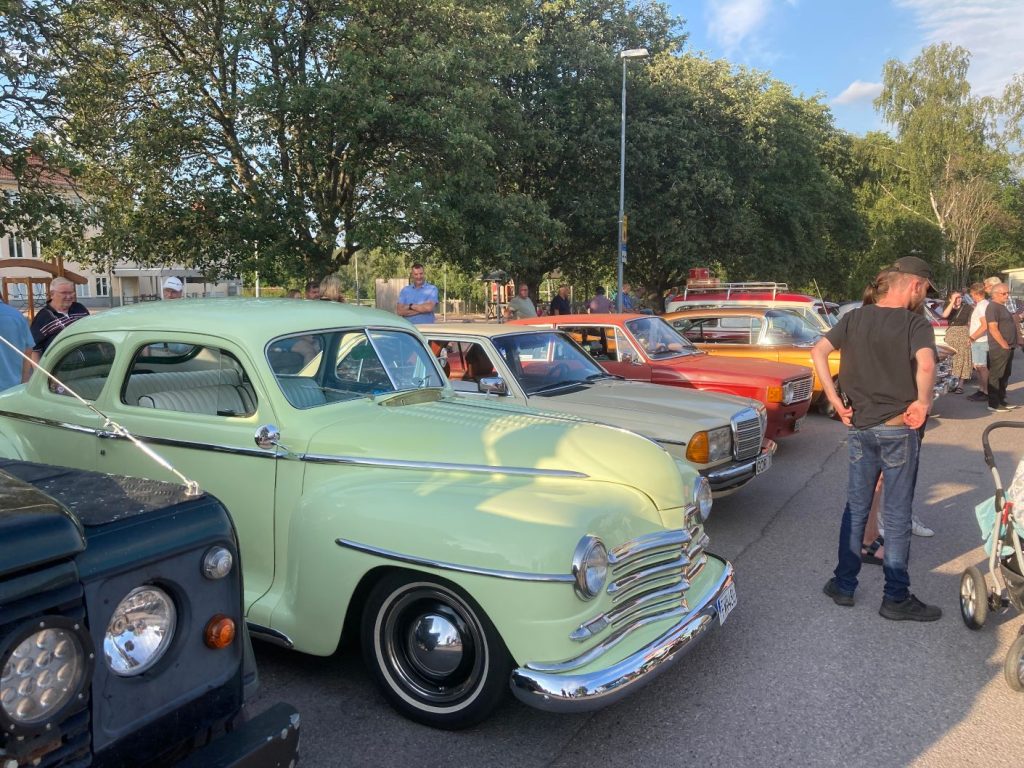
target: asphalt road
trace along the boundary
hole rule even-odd
[[[915,511],[937,534],[932,538],[913,537],[911,559],[912,590],[922,599],[941,605],[945,616],[934,624],[886,621],[878,615],[882,586],[881,568],[865,565],[855,608],[837,607],[820,592],[832,569],[846,485],[846,432],[840,423],[811,415],[802,434],[782,442],[772,470],[732,497],[717,501],[708,524],[712,550],[729,558],[736,566],[739,602],[726,624],[665,675],[616,706],[589,715],[554,715],[530,709],[510,699],[488,722],[466,732],[440,732],[410,722],[391,710],[371,683],[356,649],[347,647],[331,658],[309,657],[257,642],[256,649],[262,683],[255,709],[283,699],[300,708],[302,765],[306,768],[345,766],[572,766],[596,764],[663,766],[1020,766],[1024,761],[1024,694],[1013,693],[1002,680],[1003,657],[1024,621],[1012,611],[991,617],[981,632],[968,631],[959,617],[958,588],[962,569],[985,560],[973,507],[993,494],[993,484],[981,456],[981,432],[996,417],[980,405],[952,395],[939,400],[923,448]],[[992,439],[1006,483],[1024,452],[1023,432],[1005,430]],[[1019,355],[1009,399],[1024,405],[1023,364]],[[1024,407],[999,419],[1024,422]]]

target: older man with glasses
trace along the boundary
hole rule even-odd
[[[39,359],[59,333],[65,328],[83,317],[88,316],[89,312],[85,306],[75,301],[76,291],[73,283],[65,278],[57,277],[51,281],[49,289],[50,299],[36,315],[31,325],[31,332],[35,342],[33,352],[35,359]]]
[[[1017,323],[1006,306],[1009,299],[1009,289],[1005,283],[998,283],[992,286],[990,293],[991,299],[985,311],[989,345],[988,411],[999,413],[1005,413],[1018,407],[1008,403],[1006,399],[1007,386],[1012,368],[1012,359],[1015,348],[1022,345],[1022,337]]]

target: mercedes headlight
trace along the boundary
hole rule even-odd
[[[782,402],[784,405],[788,405],[792,403],[794,395],[794,382],[785,382],[782,388]]]
[[[712,493],[709,481],[705,477],[701,476],[693,486],[693,498],[692,503],[698,510],[702,520],[706,521],[710,514],[712,503]]]
[[[65,619],[47,619],[32,620],[23,632],[17,634],[0,659],[0,707],[7,720],[15,726],[33,726],[49,720],[75,699],[82,699],[91,668],[90,644],[79,626]]]
[[[173,601],[167,593],[155,586],[142,586],[134,589],[119,603],[111,618],[104,637],[103,650],[107,665],[115,674],[126,677],[140,674],[150,668],[160,659],[172,642],[176,625],[176,609]]]
[[[572,566],[572,574],[575,580],[575,589],[577,596],[584,600],[589,600],[597,596],[603,588],[607,577],[608,567],[608,556],[606,548],[599,538],[586,534],[579,542],[573,555]]]
[[[732,453],[732,431],[730,426],[694,433],[687,444],[685,456],[688,461],[698,464],[706,464],[730,457]]]

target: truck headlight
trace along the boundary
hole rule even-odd
[[[575,589],[577,596],[584,600],[589,600],[597,596],[603,588],[607,577],[608,565],[608,556],[606,548],[599,538],[586,534],[579,542],[573,555],[572,566],[572,574],[575,580]]]
[[[705,464],[727,458],[732,455],[732,435],[730,426],[711,430],[696,432],[690,439],[687,445],[686,454],[687,460],[699,464]]]
[[[160,659],[172,642],[176,626],[176,609],[173,601],[167,593],[155,586],[142,586],[134,589],[119,603],[111,618],[104,637],[103,650],[107,665],[115,674],[126,677],[138,675],[150,668]]]
[[[705,477],[701,476],[693,486],[693,503],[700,513],[702,520],[706,521],[710,514],[712,503],[712,493],[709,481]]]
[[[7,719],[16,725],[33,726],[51,718],[73,700],[82,698],[91,667],[91,653],[86,649],[91,647],[78,626],[65,619],[57,618],[44,618],[32,621],[14,640],[0,659],[0,707]]]

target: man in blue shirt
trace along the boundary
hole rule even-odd
[[[26,355],[31,356],[34,343],[27,321],[19,311],[0,301],[0,336]],[[5,390],[27,380],[30,370],[30,364],[6,344],[0,343],[0,390]]]
[[[416,262],[412,267],[410,276],[411,284],[403,288],[400,293],[396,309],[397,313],[414,324],[429,324],[435,322],[434,309],[438,302],[438,292],[436,286],[425,281],[425,271],[423,265]]]

